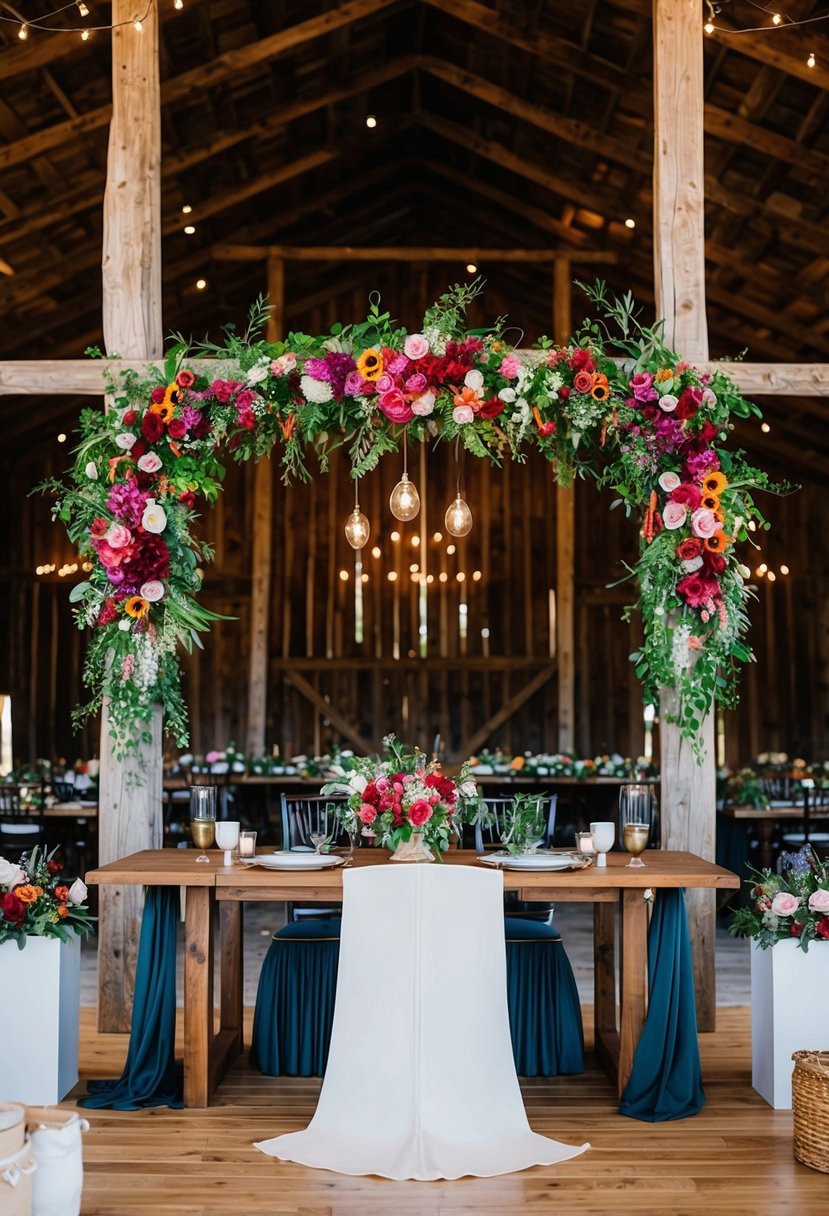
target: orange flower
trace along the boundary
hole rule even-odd
[[[357,369],[365,380],[371,381],[375,381],[379,379],[383,373],[383,367],[382,358],[379,352],[373,349],[366,349],[358,358],[356,362]]]
[[[69,887],[65,885],[57,885],[54,890],[55,897],[60,901],[65,901],[68,899],[69,891]]]
[[[701,499],[701,506],[714,512],[719,512],[721,509],[720,499],[715,493],[705,493]]]
[[[287,442],[291,437],[296,421],[296,414],[291,412],[283,423],[280,419],[280,424],[283,440]]]
[[[519,772],[525,766],[525,756],[515,756],[510,763],[510,768]]]
[[[66,904],[62,904],[57,908],[58,916],[62,918],[67,916],[69,914],[69,910]]]
[[[726,535],[723,531],[713,533],[710,537],[704,539],[704,545],[708,551],[712,552],[721,553],[730,545],[732,538]]]
[[[598,401],[606,401],[610,394],[610,388],[608,378],[604,374],[596,372],[592,377],[592,385],[590,391],[592,397]]]
[[[454,397],[454,406],[457,407],[469,406],[476,414],[480,408],[481,401],[478,392],[469,386],[465,386],[459,393],[456,391]]]
[[[672,379],[674,374],[673,370],[669,368],[663,368],[658,370],[655,376],[655,381],[660,382],[671,379]]]
[[[728,483],[727,479],[721,472],[712,472],[703,479],[702,486],[704,492],[719,495],[727,487]]]
[[[43,894],[43,888],[32,884],[26,884],[14,888],[14,894],[23,904],[34,904]]]
[[[149,412],[157,414],[166,425],[174,416],[174,405],[165,399],[165,401],[151,405],[149,408]]]
[[[133,595],[126,599],[124,606],[124,610],[128,616],[139,619],[146,615],[149,608],[149,601],[138,595]]]

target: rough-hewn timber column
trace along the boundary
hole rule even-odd
[[[655,90],[654,239],[656,314],[666,319],[666,343],[693,362],[708,360],[708,345],[705,303],[704,253],[703,56],[699,0],[654,0],[654,86]],[[660,707],[662,837],[664,847],[688,850],[713,861],[715,848],[715,781],[714,718],[711,714],[702,726],[703,763],[698,764],[689,745],[668,720],[676,706],[673,693],[663,689]],[[693,950],[699,1029],[714,1030],[716,1006],[715,971],[715,894],[696,890],[686,893]]]
[[[575,486],[564,487],[558,484],[556,491],[556,647],[558,702],[558,751],[571,752],[575,746],[574,557],[575,505]],[[560,257],[554,262],[553,279],[553,329],[555,342],[565,346],[572,334],[571,281],[572,266],[569,258]]]
[[[247,720],[247,755],[261,755],[265,752],[266,734],[268,669],[268,635],[271,582],[273,468],[269,458],[259,458],[254,475],[253,538],[251,596],[251,620]],[[275,342],[284,335],[284,259],[271,254],[268,258],[268,297],[271,307],[266,334],[268,341]]]
[[[104,207],[103,272],[103,328],[107,352],[130,358],[155,358],[162,354],[160,208],[160,120],[157,11],[154,3],[147,13],[145,0],[112,0],[113,101]],[[162,749],[160,709],[152,722],[151,739],[121,763],[112,754],[106,705],[102,716],[99,831],[101,864],[138,850],[162,845]],[[129,1030],[142,895],[140,887],[104,888],[100,892],[98,1025],[104,1032]],[[144,29],[137,31],[131,22],[142,17]]]

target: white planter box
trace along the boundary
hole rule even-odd
[[[80,938],[73,934],[69,942],[63,943],[56,939],[29,936],[23,951],[11,940],[0,945],[0,991],[2,998],[0,1009],[0,1098],[32,1105],[50,1105],[61,1101],[77,1082],[80,996]]]
[[[792,1052],[799,1050],[829,1050],[829,942],[813,942],[805,955],[794,939],[777,943],[766,950],[759,949],[752,941],[751,956],[752,1027],[752,1085],[774,1109],[791,1109]]]

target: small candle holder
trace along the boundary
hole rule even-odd
[[[256,856],[256,848],[257,832],[253,830],[241,830],[239,836],[239,854],[240,858],[251,858]]]
[[[580,831],[575,833],[575,841],[578,852],[584,855],[593,855],[595,851],[593,836],[590,831]]]

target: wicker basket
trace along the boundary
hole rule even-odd
[[[793,1053],[794,1067],[792,1082],[792,1107],[793,1111],[794,1157],[803,1164],[825,1173],[829,1173],[829,1052],[799,1051]]]

